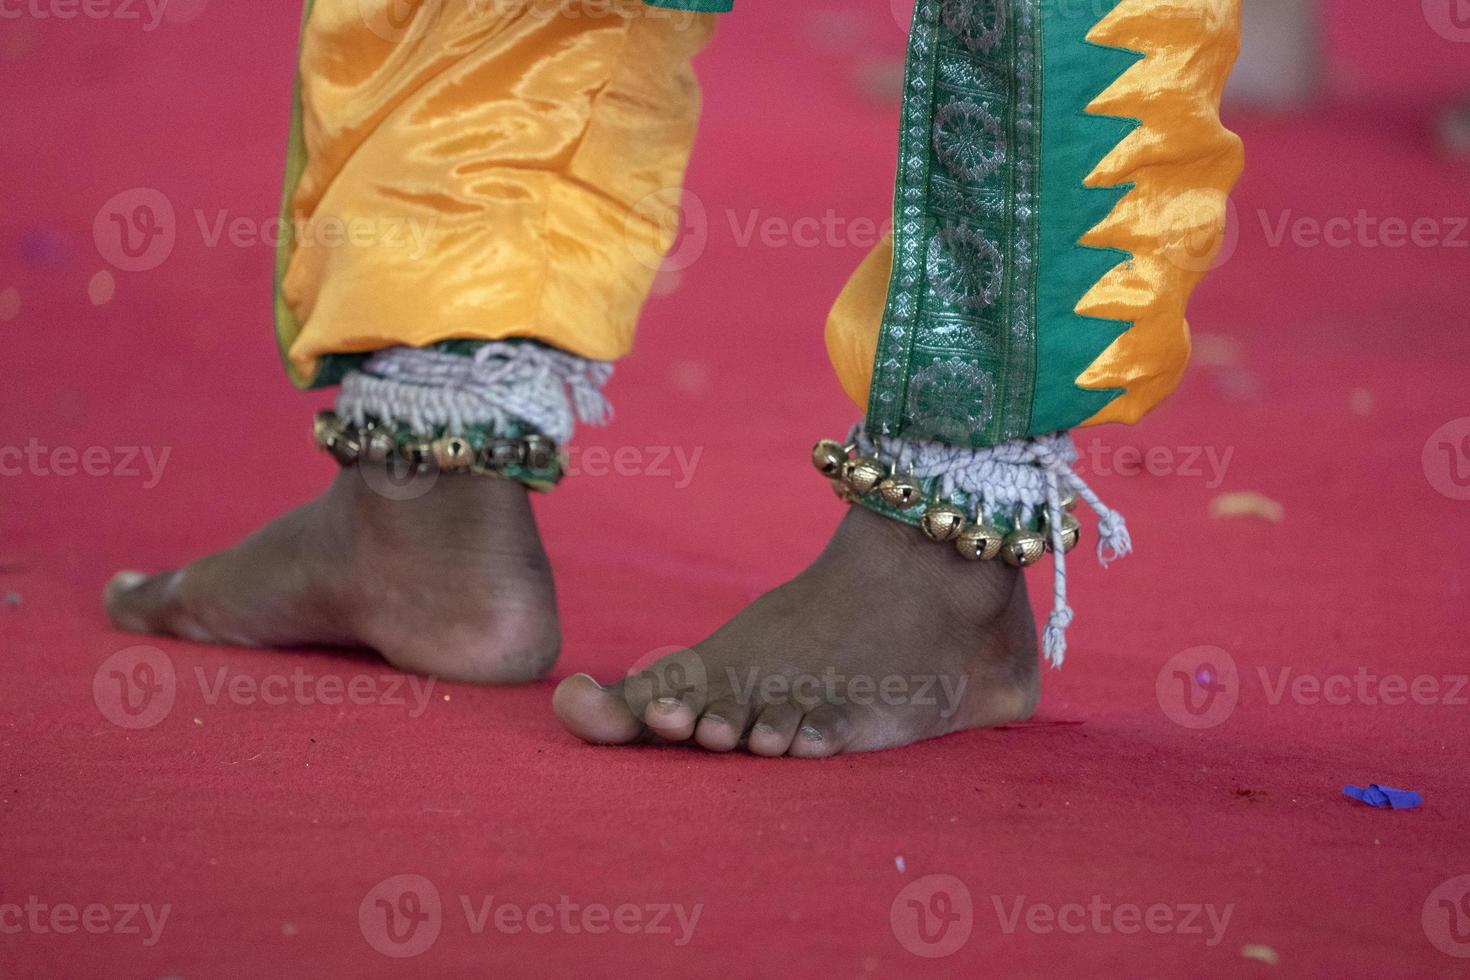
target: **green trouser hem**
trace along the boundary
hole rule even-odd
[[[1087,176],[1139,122],[1086,112],[1089,103],[1142,55],[1088,42],[1088,33],[1119,1],[1060,5],[1037,0],[918,0],[908,46],[894,205],[894,244],[890,283],[873,368],[866,422],[869,435],[899,437],[975,449],[1074,427],[1096,414],[1121,391],[1081,389],[1076,380],[1131,323],[1076,315],[1081,298],[1116,265],[1131,258],[1126,252],[1080,245],[1081,237],[1103,220],[1130,187],[1086,187]]]
[[[665,8],[701,12],[710,12],[715,13],[728,12],[732,10],[733,0],[643,0],[649,5]]]

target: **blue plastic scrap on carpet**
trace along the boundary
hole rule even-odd
[[[1376,808],[1409,809],[1419,807],[1423,801],[1419,793],[1371,783],[1365,788],[1349,784],[1344,787],[1345,795]]]

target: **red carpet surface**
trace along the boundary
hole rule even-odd
[[[1192,374],[1172,400],[1138,427],[1079,435],[1084,472],[1130,518],[1137,554],[1104,570],[1072,563],[1076,619],[1065,669],[1048,673],[1039,717],[1027,725],[965,733],[899,751],[806,763],[684,750],[588,748],[562,732],[549,709],[554,680],[583,669],[609,679],[650,650],[697,640],[817,552],[841,514],[806,450],[817,436],[837,433],[854,415],[827,368],[820,325],[842,282],[890,210],[895,81],[904,38],[886,4],[753,5],[729,18],[702,61],[708,112],[692,171],[688,246],[698,254],[649,304],[637,349],[613,380],[618,420],[578,444],[622,451],[622,466],[591,464],[537,508],[558,574],[567,644],[553,681],[512,689],[411,685],[367,656],[230,649],[131,636],[111,630],[100,592],[117,568],[165,568],[226,544],[321,489],[333,465],[307,444],[308,414],[328,396],[292,392],[280,372],[268,322],[271,254],[297,14],[292,5],[180,1],[156,25],[108,14],[0,19],[0,977],[571,976],[1455,977],[1470,974],[1470,167],[1436,154],[1432,118],[1465,83],[1468,46],[1430,28],[1416,5],[1341,5],[1334,101],[1311,115],[1236,115],[1248,173],[1235,196],[1236,236],[1190,311],[1198,335]],[[155,190],[172,207],[175,243],[156,265],[99,253],[93,223]],[[1370,782],[1419,791],[1421,807],[1372,809],[1342,794]]]

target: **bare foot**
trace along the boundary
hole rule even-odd
[[[560,636],[551,574],[524,487],[514,481],[470,475],[439,475],[428,491],[396,500],[374,489],[357,466],[343,469],[325,494],[279,518],[228,550],[198,560],[181,570],[152,576],[122,571],[109,582],[104,596],[109,617],[120,629],[176,635],[189,640],[250,646],[336,645],[370,647],[398,668],[458,680],[501,683],[529,681],[544,675],[558,655]]]
[[[656,661],[647,670],[606,688],[584,673],[565,679],[554,693],[554,708],[567,729],[590,743],[618,743],[653,740],[692,743],[717,752],[744,745],[757,755],[814,757],[894,747],[972,727],[995,725],[1029,717],[1038,699],[1040,683],[1035,629],[1021,572],[999,561],[974,563],[909,527],[853,506],[818,559],[792,581],[762,596],[701,644]]]

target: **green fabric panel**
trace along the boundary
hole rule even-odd
[[[297,68],[293,90],[293,98],[281,208],[282,232],[276,255],[273,287],[274,321],[279,350],[289,378],[299,388],[319,387],[323,382],[301,377],[292,367],[286,357],[288,349],[300,332],[300,324],[283,297],[282,285],[288,266],[295,235],[294,214],[292,204],[306,161],[303,124],[303,106],[301,93],[300,56],[298,47]],[[302,21],[302,41],[315,0],[304,0]]]
[[[649,5],[666,8],[702,12],[729,12],[733,5],[733,0],[644,0]]]
[[[918,0],[910,33],[895,191],[893,263],[870,389],[866,423],[867,432],[978,449],[1028,435],[1033,397],[1039,240],[1038,197],[1041,115],[1040,0]]]
[[[1116,6],[1117,0],[1102,0],[1098,3],[1042,3],[1043,73],[1040,237],[1035,387],[1031,417],[1032,435],[1074,427],[1106,406],[1122,389],[1092,390],[1078,387],[1075,380],[1131,323],[1077,315],[1074,308],[1086,292],[1119,262],[1131,260],[1129,252],[1078,245],[1079,239],[1106,216],[1133,185],[1110,188],[1088,188],[1083,182],[1101,160],[1140,123],[1136,120],[1088,114],[1084,108],[1140,57],[1141,53],[1097,45],[1085,39],[1088,31]]]

